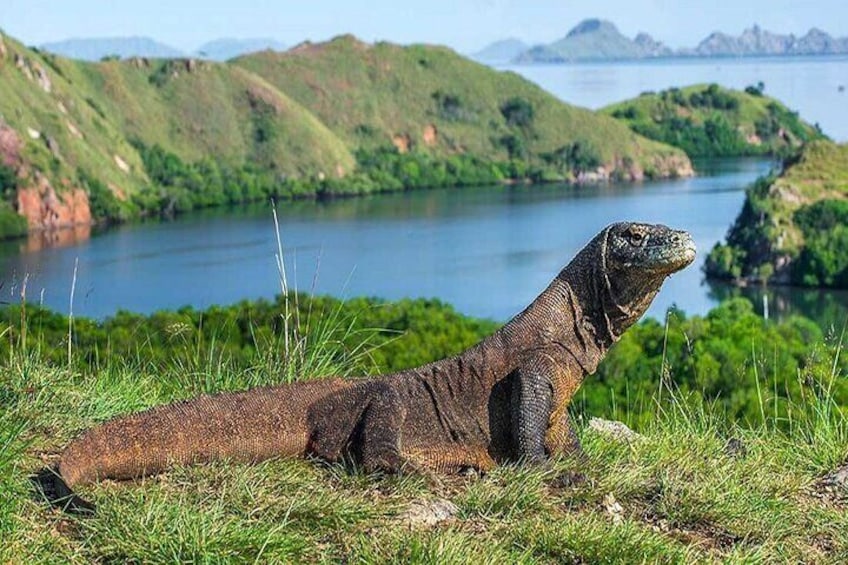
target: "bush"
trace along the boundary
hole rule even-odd
[[[524,129],[531,127],[535,116],[534,109],[531,103],[527,100],[520,97],[512,97],[503,104],[500,109],[502,114],[508,125]]]
[[[848,286],[848,200],[823,200],[810,205],[802,207],[794,213],[793,219],[804,235],[804,245],[793,267],[793,282],[807,286],[839,287],[843,288]]]
[[[28,228],[26,219],[15,211],[10,204],[4,201],[0,201],[0,239],[5,239],[23,236],[27,234]]]

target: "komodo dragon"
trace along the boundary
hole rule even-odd
[[[660,225],[617,223],[605,228],[564,268],[532,304],[489,337],[456,356],[397,373],[361,379],[326,379],[258,388],[242,392],[207,395],[111,420],[87,431],[65,449],[56,468],[43,470],[37,480],[49,498],[70,510],[85,511],[93,507],[70,490],[101,479],[130,479],[156,473],[174,464],[188,464],[221,459],[254,462],[278,456],[312,456],[333,462],[350,456],[368,471],[398,472],[407,468],[447,472],[471,468],[484,471],[503,461],[518,460],[540,463],[552,455],[582,452],[568,417],[567,406],[586,375],[593,373],[611,345],[646,311],[666,277],[693,262],[696,249],[689,234]]]

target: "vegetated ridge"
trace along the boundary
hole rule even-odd
[[[640,135],[681,148],[691,157],[747,156],[758,155],[785,155],[795,150],[808,141],[824,137],[819,128],[805,122],[794,112],[775,99],[764,95],[765,84],[759,83],[740,91],[724,88],[716,84],[690,86],[683,88],[673,88],[656,93],[644,93],[636,98],[607,106],[600,111],[621,120]]]
[[[345,35],[323,44],[306,44],[285,53],[267,51],[221,63],[192,59],[148,59],[108,60],[97,63],[74,61],[26,48],[7,36],[0,39],[0,162],[2,172],[1,236],[97,221],[120,221],[141,215],[182,212],[193,208],[268,198],[341,195],[432,186],[483,184],[513,179],[588,181],[691,174],[691,164],[681,151],[640,137],[613,119],[567,105],[516,74],[496,72],[442,47],[365,44]]]
[[[781,173],[761,179],[748,189],[742,210],[729,231],[725,243],[717,244],[706,261],[705,270],[709,277],[731,280],[743,284],[755,282],[820,287],[848,288],[848,145],[819,140],[807,144],[800,153],[786,159]]]

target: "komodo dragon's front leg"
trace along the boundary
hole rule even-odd
[[[392,473],[402,472],[410,464],[402,456],[400,451],[401,431],[407,411],[396,389],[386,383],[375,383],[371,388],[368,405],[363,415],[361,424],[362,428],[362,463],[366,472],[381,471]]]
[[[513,427],[513,436],[519,458],[532,463],[544,464],[549,456],[566,455],[580,459],[584,456],[582,447],[570,421],[567,406],[573,393],[579,385],[567,369],[548,355],[540,354],[521,367],[517,369],[513,385],[511,406]]]

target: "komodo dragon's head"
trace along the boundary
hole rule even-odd
[[[583,267],[583,282],[590,285],[593,304],[601,308],[595,314],[601,318],[606,329],[605,333],[613,342],[630,326],[642,316],[668,276],[693,262],[697,250],[689,233],[662,225],[622,222],[608,226],[575,258]]]

